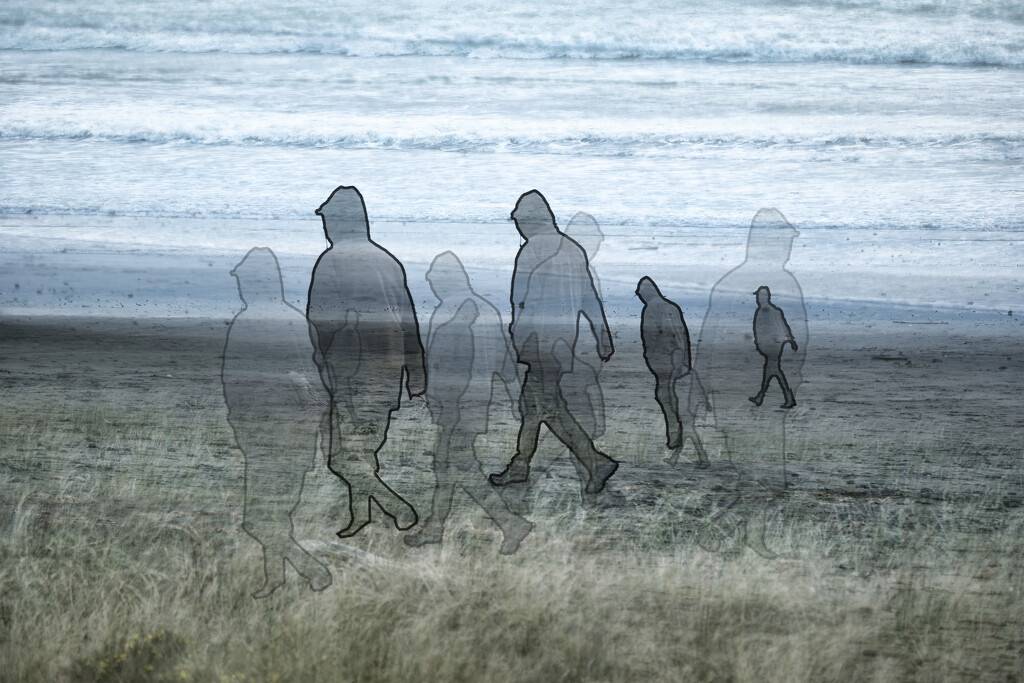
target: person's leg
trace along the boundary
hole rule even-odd
[[[771,377],[771,362],[768,356],[764,356],[764,362],[761,385],[759,390],[755,396],[749,397],[749,400],[757,406],[761,405],[768,389]]]
[[[518,548],[520,543],[534,527],[530,522],[511,511],[506,502],[482,475],[474,452],[475,433],[456,429],[451,442],[451,451],[453,459],[454,480],[478,506],[480,506],[503,533],[504,539],[501,550],[501,554],[513,554]]]
[[[269,595],[285,584],[285,553],[291,528],[290,510],[294,507],[294,501],[289,500],[289,488],[283,480],[281,469],[275,453],[264,444],[249,443],[242,447],[246,455],[245,489],[243,529],[262,546],[263,554],[264,584],[251,595],[258,599]]]
[[[294,536],[294,527],[292,517],[300,502],[309,460],[300,460],[292,461],[289,457],[282,460],[282,466],[287,467],[288,471],[282,471],[279,477],[284,495],[281,502],[287,507],[286,520],[287,537],[283,543],[283,556],[308,583],[311,589],[318,591],[326,588],[332,584],[332,577],[327,567],[301,546]],[[306,424],[285,425],[281,435],[286,443],[308,443],[315,456],[318,426],[314,421]]]
[[[681,445],[682,429],[678,411],[678,400],[675,394],[675,379],[669,376],[659,376],[656,380],[656,386],[655,397],[662,411],[666,427],[666,444],[669,449],[678,449]]]
[[[796,403],[794,394],[781,367],[781,356],[776,356],[774,360],[772,371],[773,376],[777,378],[784,395],[784,402],[781,407],[786,408],[790,408],[795,407]]]
[[[433,460],[433,469],[435,477],[435,485],[432,498],[430,518],[424,523],[422,531],[414,531],[404,536],[404,543],[411,547],[418,547],[427,544],[440,542],[443,537],[445,524],[451,509],[457,479],[452,463],[453,454],[452,429],[442,425],[437,438]]]
[[[597,450],[592,440],[564,408],[564,403],[552,407],[546,422],[552,433],[569,448],[574,457],[582,463],[589,475],[585,491],[592,494],[599,493],[603,490],[606,482],[618,468],[618,463],[608,456]]]
[[[520,400],[521,425],[517,441],[517,451],[503,471],[499,473],[492,473],[488,478],[492,485],[499,486],[528,481],[530,463],[536,451],[540,428],[543,420],[542,406],[543,402],[539,393],[537,380],[531,377],[532,371],[528,370],[522,386]]]

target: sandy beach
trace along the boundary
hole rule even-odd
[[[469,499],[458,495],[442,549],[414,552],[383,516],[341,546],[333,533],[346,525],[346,490],[321,460],[307,478],[295,531],[330,566],[336,585],[320,596],[293,584],[272,607],[291,620],[302,610],[342,609],[369,580],[383,600],[390,587],[425,581],[460,582],[467,600],[532,576],[559,580],[597,606],[607,590],[620,597],[601,611],[606,621],[635,624],[625,633],[599,625],[592,637],[644,638],[645,590],[658,590],[665,605],[692,616],[696,594],[718,607],[738,598],[784,610],[783,623],[817,623],[830,663],[865,677],[997,672],[1020,667],[1020,529],[1024,521],[1017,409],[1024,368],[1020,345],[1022,319],[1016,311],[843,299],[853,282],[867,289],[855,268],[837,270],[832,289],[821,291],[825,268],[795,249],[808,312],[809,345],[798,407],[786,416],[787,495],[765,538],[780,556],[770,561],[726,543],[714,554],[697,544],[707,518],[735,489],[735,472],[721,436],[706,415],[696,421],[713,464],[699,471],[690,445],[674,467],[665,463],[664,430],[639,340],[638,306],[628,282],[652,272],[681,305],[696,338],[710,286],[727,268],[720,264],[661,264],[656,249],[615,248],[614,235],[597,262],[617,352],[601,373],[608,427],[598,445],[623,464],[594,508],[582,507],[577,476],[566,451],[551,435],[543,436],[525,506],[537,527],[512,561],[495,562],[499,532]],[[4,411],[2,527],[9,530],[6,552],[45,560],[52,581],[75,581],[89,597],[67,628],[137,605],[153,636],[159,627],[205,639],[193,596],[205,595],[225,611],[225,600],[246,600],[260,578],[256,543],[241,531],[244,462],[227,422],[219,372],[227,326],[240,304],[230,269],[242,254],[72,243],[41,246],[26,235],[5,244],[0,369]],[[412,399],[395,414],[387,443],[380,453],[381,475],[421,511],[430,509],[434,429],[422,399]],[[491,409],[491,431],[478,445],[484,472],[500,470],[512,452],[518,425],[506,405]],[[999,271],[935,279],[947,291],[1004,306],[1016,283]],[[97,672],[93,643],[68,634],[73,648],[55,666],[18,654],[20,671]],[[422,326],[433,304],[421,276],[430,259],[421,246],[394,240],[403,256]],[[282,249],[280,257],[287,298],[302,308],[312,257]],[[937,292],[894,267],[887,278],[870,262],[872,288],[913,298]],[[509,272],[492,261],[472,270],[475,285],[500,307]],[[761,654],[749,661],[736,649],[717,648],[722,660],[772,678],[794,671]],[[8,584],[8,612],[44,611],[26,578]],[[190,646],[174,646],[174,669],[203,679],[212,664]],[[103,599],[106,581],[162,576],[133,598]],[[399,659],[389,654],[390,676],[445,670],[435,657]],[[468,630],[453,626],[461,644],[454,661],[487,646],[464,606]],[[770,640],[767,623],[719,616],[697,629],[743,628]],[[375,629],[402,622],[388,607],[363,602]],[[609,661],[618,678],[641,674],[644,668],[622,652]],[[86,539],[91,549],[124,556],[113,565],[82,565]],[[512,592],[479,615],[514,614],[524,602]],[[5,648],[15,648],[34,632],[22,615]],[[813,233],[804,236],[817,258],[838,246]],[[713,243],[680,237],[689,253],[715,253]],[[938,599],[954,601],[935,632],[932,609]],[[720,259],[742,258],[743,229]],[[47,560],[46,543],[71,543],[60,559]],[[778,466],[751,456],[743,464],[753,473]],[[542,627],[536,646],[546,653],[553,636]],[[422,603],[407,596],[416,611],[459,602]],[[257,605],[230,619],[262,619]],[[108,642],[99,651],[116,658],[123,646]],[[235,663],[235,670],[270,671],[261,665]],[[293,633],[305,633],[320,617],[310,617]],[[812,596],[837,595],[831,607]],[[351,648],[341,662],[367,654]],[[566,561],[579,568],[565,580]],[[970,648],[952,645],[969,636]]]

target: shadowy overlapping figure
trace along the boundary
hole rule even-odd
[[[223,355],[222,378],[228,420],[245,460],[244,530],[263,546],[265,580],[263,586],[252,594],[254,598],[265,598],[285,583],[285,561],[292,565],[313,590],[322,590],[332,583],[328,569],[300,545],[293,536],[292,514],[299,503],[306,474],[315,464],[321,418],[329,399],[319,386],[305,316],[285,301],[278,262],[271,249],[253,248],[232,271],[244,308],[230,321]]]
[[[309,291],[307,314],[315,350],[314,357],[323,384],[330,394],[330,411],[327,423],[330,469],[345,482],[349,490],[351,523],[337,534],[343,538],[354,535],[370,522],[373,501],[392,519],[399,530],[411,528],[418,519],[413,507],[380,479],[377,454],[386,441],[391,414],[400,404],[403,380],[410,398],[424,394],[427,378],[417,320],[404,268],[392,254],[371,239],[363,196],[353,187],[339,186],[318,209],[329,245],[314,265]]]
[[[532,523],[512,512],[506,502],[488,482],[481,469],[475,451],[476,438],[487,432],[489,409],[494,398],[494,379],[501,379],[508,398],[514,407],[518,399],[519,385],[515,362],[498,310],[472,290],[469,277],[455,253],[447,251],[434,259],[425,277],[439,302],[432,314],[428,333],[427,360],[430,377],[426,398],[433,421],[439,429],[433,462],[436,481],[430,515],[420,531],[405,535],[404,542],[412,548],[441,541],[457,488],[462,488],[488,515],[503,532],[502,554],[513,554],[533,527]]]
[[[677,383],[686,376],[699,385],[692,368],[689,332],[682,312],[678,305],[664,297],[657,285],[651,278],[644,276],[638,283],[635,294],[644,304],[641,316],[641,336],[646,364],[656,380],[655,397],[662,411],[666,425],[667,446],[672,452],[665,462],[675,465],[686,440],[691,440],[698,455],[698,468],[708,467],[708,458],[699,435],[696,430],[694,412],[688,408],[684,413],[680,412]]]
[[[614,351],[602,304],[594,287],[585,252],[578,243],[559,231],[547,201],[537,190],[531,190],[520,197],[511,216],[525,242],[517,254],[511,289],[512,319],[510,330],[518,361],[527,366],[520,399],[522,421],[515,454],[503,472],[490,474],[490,481],[497,486],[527,481],[541,426],[545,424],[585,468],[587,474],[586,493],[600,493],[619,464],[596,449],[592,439],[568,410],[560,384],[563,375],[571,371],[581,315],[587,319],[598,340],[598,352],[602,361],[610,359]],[[560,362],[558,347],[560,340],[572,352]]]
[[[736,548],[747,546],[765,557],[775,557],[765,542],[765,528],[769,513],[778,505],[786,486],[785,453],[785,421],[788,410],[759,408],[752,404],[749,393],[750,384],[763,374],[763,361],[751,333],[751,293],[763,286],[768,287],[783,309],[789,312],[794,353],[788,364],[791,393],[795,392],[802,380],[802,368],[806,352],[807,316],[801,289],[796,279],[786,267],[797,232],[777,209],[761,209],[753,219],[748,237],[746,260],[714,284],[698,341],[695,366],[710,403],[715,425],[725,438],[726,452],[737,473],[736,494],[711,516],[711,524],[699,541],[709,550],[716,550],[726,534],[733,533]]]

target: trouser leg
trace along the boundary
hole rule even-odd
[[[417,522],[416,513],[412,506],[381,479],[377,471],[377,451],[383,446],[387,428],[387,416],[382,427],[374,421],[346,422],[336,421],[332,436],[330,469],[349,486],[351,522],[339,535],[345,537],[355,534],[370,521],[371,503],[375,502],[385,513],[393,518],[398,529],[406,529]]]
[[[761,385],[757,395],[758,399],[763,399],[768,390],[771,378],[773,375],[771,358],[767,356],[764,356],[764,362]]]
[[[503,532],[526,521],[512,512],[504,499],[486,479],[479,467],[474,450],[475,433],[456,429],[452,434],[450,441],[452,481],[457,483],[476,504],[480,507]]]
[[[586,469],[588,473],[593,474],[598,463],[612,459],[596,449],[591,439],[565,409],[553,411],[546,421],[549,428],[555,436],[567,446],[572,454]]]
[[[451,428],[442,427],[438,436],[434,459],[435,487],[432,499],[430,518],[425,525],[425,532],[440,535],[443,530],[451,509],[456,481],[454,474],[452,461],[453,451],[452,432]]]
[[[658,378],[655,395],[657,401],[662,411],[666,426],[667,448],[676,448],[681,445],[682,427],[678,410],[678,400],[675,390],[675,381],[670,378]]]
[[[528,467],[536,451],[540,428],[542,423],[542,399],[539,393],[536,379],[531,379],[529,370],[522,386],[520,402],[521,422],[520,430],[517,439],[517,450],[513,459],[522,459]]]
[[[781,367],[781,357],[773,357],[771,371],[772,376],[776,377],[784,394],[784,400],[786,404],[795,403],[794,395],[786,377]]]

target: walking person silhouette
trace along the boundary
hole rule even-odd
[[[798,345],[782,310],[771,302],[770,287],[761,286],[754,292],[758,306],[754,316],[753,324],[755,348],[765,358],[761,386],[757,394],[748,399],[757,406],[761,406],[772,378],[776,378],[784,394],[784,402],[780,407],[788,409],[796,406],[795,396],[781,367],[781,356],[787,344],[791,345],[794,352],[798,352]]]
[[[266,598],[285,583],[285,562],[291,564],[313,590],[322,590],[332,583],[330,571],[295,540],[291,515],[299,504],[306,473],[314,467],[318,432],[327,395],[321,396],[304,314],[285,301],[279,265],[271,249],[253,248],[231,272],[236,279],[243,306],[229,325],[223,356],[222,379],[228,421],[245,458],[244,530],[263,547],[264,585],[252,594],[254,598]]]
[[[518,397],[519,382],[509,343],[497,309],[473,290],[463,264],[453,252],[446,251],[433,259],[426,276],[438,303],[431,317],[428,334],[427,357],[430,379],[426,396],[432,419],[439,429],[433,460],[436,482],[430,514],[421,531],[414,531],[404,537],[404,542],[411,547],[441,542],[456,490],[460,488],[485,511],[503,533],[503,542],[499,552],[506,555],[515,553],[521,542],[534,527],[531,523],[511,511],[507,503],[488,482],[480,467],[475,448],[476,438],[487,432],[489,411],[494,398],[494,379],[501,379],[508,398],[514,407]]]
[[[786,486],[786,420],[791,410],[760,409],[751,404],[749,389],[753,377],[763,376],[765,360],[751,341],[750,294],[762,286],[769,287],[773,297],[789,315],[793,353],[788,365],[787,379],[793,395],[801,383],[808,336],[807,315],[801,288],[793,274],[786,268],[797,232],[779,210],[766,208],[758,211],[749,228],[745,261],[718,280],[712,289],[698,340],[695,365],[702,388],[691,387],[691,403],[702,399],[705,391],[712,410],[709,416],[724,438],[726,455],[736,474],[736,488],[711,516],[701,543],[707,549],[717,549],[725,536],[731,534],[737,549],[748,547],[766,558],[776,557],[764,539],[769,516],[784,498]]]
[[[672,452],[665,462],[675,465],[686,440],[691,440],[698,455],[698,468],[708,467],[708,458],[695,425],[695,416],[691,410],[680,413],[677,383],[688,375],[692,382],[697,382],[691,360],[689,332],[681,310],[678,305],[664,297],[657,285],[650,277],[644,276],[638,283],[635,294],[644,304],[641,316],[641,336],[646,364],[656,380],[655,397],[662,410],[666,425],[667,446]]]
[[[618,467],[618,463],[596,449],[591,438],[569,412],[560,387],[561,375],[572,370],[559,361],[556,345],[561,340],[571,349],[575,347],[581,315],[588,320],[599,341],[598,353],[604,362],[610,359],[614,351],[602,304],[594,288],[585,253],[578,243],[559,231],[547,201],[539,191],[531,190],[520,197],[511,216],[525,242],[516,257],[510,297],[513,314],[510,331],[518,361],[527,366],[520,401],[522,419],[516,453],[502,472],[489,475],[493,485],[500,486],[527,481],[541,426],[546,425],[584,467],[588,475],[585,493],[599,494]]]
[[[418,521],[415,509],[380,478],[377,454],[386,442],[391,414],[400,407],[403,383],[410,399],[426,392],[427,377],[417,320],[404,269],[396,257],[371,239],[363,197],[355,187],[340,185],[318,209],[329,245],[314,265],[309,291],[307,314],[315,350],[314,357],[322,381],[330,395],[330,409],[327,423],[330,469],[345,482],[349,490],[350,523],[337,534],[343,538],[355,535],[371,521],[372,502],[391,518],[399,530],[409,529]]]

